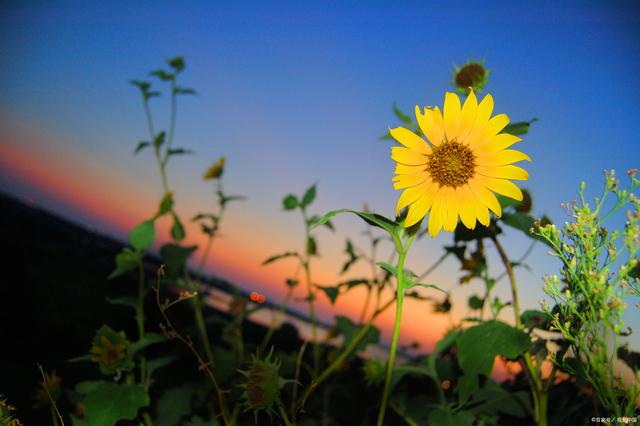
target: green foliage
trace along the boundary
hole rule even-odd
[[[137,226],[133,228],[129,235],[129,241],[135,250],[140,251],[144,250],[150,247],[153,243],[155,239],[155,222],[152,220],[146,220],[141,223]]]
[[[108,279],[112,279],[125,274],[137,268],[139,263],[141,260],[141,255],[139,252],[135,252],[130,249],[125,247],[119,254],[117,254],[115,259],[116,267],[112,273],[108,277]]]
[[[336,316],[336,327],[338,331],[338,335],[343,335],[344,339],[343,346],[345,346],[354,339],[354,337],[362,327],[354,324],[350,319],[344,316]],[[364,350],[367,345],[378,342],[380,337],[380,330],[372,326],[368,330],[357,346],[355,350]]]
[[[120,420],[135,419],[140,408],[147,406],[150,402],[149,397],[141,385],[129,384],[119,384],[108,382],[96,382],[88,386],[84,386],[76,390],[82,393],[87,393],[83,401],[85,422],[89,426],[113,426]]]
[[[429,413],[428,424],[431,426],[472,426],[474,422],[474,415],[466,411],[460,411],[454,412],[449,406],[439,406]]]
[[[275,255],[268,258],[266,260],[262,262],[262,265],[266,265],[281,259],[289,257],[299,257],[298,253],[294,251],[289,251],[291,252],[287,252]]]
[[[185,237],[186,233],[183,225],[178,216],[174,213],[172,214],[173,220],[173,224],[171,228],[171,235],[173,239],[177,242],[181,242]]]
[[[188,258],[194,253],[198,246],[182,246],[177,244],[169,243],[161,246],[160,252],[166,267],[166,272],[169,277],[176,277],[185,269]]]
[[[292,210],[296,208],[300,205],[298,200],[296,196],[292,194],[288,194],[283,200],[283,208],[286,210]]]
[[[193,396],[193,392],[191,388],[187,386],[166,389],[158,400],[156,410],[156,415],[154,423],[155,426],[172,426],[179,425],[181,420],[186,417],[191,413],[191,401]]]
[[[525,333],[513,327],[498,321],[492,320],[470,328],[458,337],[456,341],[459,353],[459,363],[466,375],[474,375],[478,374],[489,375],[492,369],[495,356],[501,355],[507,358],[513,359],[519,356],[529,349],[531,345],[530,337]]]

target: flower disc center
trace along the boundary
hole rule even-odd
[[[475,168],[475,156],[469,147],[455,141],[447,141],[432,148],[432,152],[428,157],[427,169],[433,181],[439,184],[440,187],[445,186],[455,188],[466,184],[474,174]]]

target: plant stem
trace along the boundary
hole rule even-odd
[[[396,314],[391,345],[386,371],[384,389],[377,421],[377,426],[382,426],[384,421],[385,413],[391,388],[391,384],[399,336],[401,322],[405,288],[404,281],[404,265],[407,254],[415,237],[415,233],[408,238],[404,248],[401,241],[395,239],[396,249],[399,255],[396,267],[397,290],[396,303]]]
[[[144,289],[145,280],[144,265],[141,259],[138,263],[139,278],[138,276],[138,295],[136,307],[136,319],[138,330],[138,338],[141,342],[145,335],[145,324],[144,308],[145,288]],[[141,355],[140,372],[140,382],[144,383],[146,379],[146,359],[144,355]]]
[[[291,426],[292,424],[288,417],[285,409],[281,401],[278,398],[277,403],[278,407],[281,418],[286,426]]]
[[[262,353],[271,339],[275,331],[277,317],[282,317],[287,308],[293,293],[294,287],[289,286],[287,293],[284,300],[281,305],[277,313],[273,315],[271,324],[261,343],[259,347],[258,352]]]
[[[305,273],[305,279],[307,287],[309,308],[310,312],[312,341],[313,345],[313,372],[312,377],[316,377],[319,371],[320,355],[320,348],[317,336],[317,325],[318,321],[315,306],[315,293],[311,276],[311,269],[310,264],[311,256],[308,245],[311,237],[310,232],[310,227],[306,211],[303,207],[302,212],[305,228],[305,242],[304,251],[305,255],[302,262]]]
[[[547,426],[547,404],[548,396],[532,360],[531,353],[528,351],[523,354],[526,370],[528,370],[528,376],[530,379],[530,386],[534,403],[534,418],[538,426]],[[515,320],[517,329],[523,330],[521,318],[515,275],[510,261],[504,248],[500,243],[494,234],[491,238],[496,248],[505,267],[509,280],[512,294],[512,298]]]

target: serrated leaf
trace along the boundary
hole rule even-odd
[[[298,207],[299,203],[297,197],[293,194],[289,194],[282,200],[284,210],[292,210]]]
[[[490,375],[495,357],[501,355],[511,359],[515,359],[531,347],[530,337],[525,333],[511,326],[499,321],[492,320],[470,328],[457,338],[458,356],[459,363],[465,374],[472,375],[477,374]]]
[[[332,305],[334,305],[336,300],[340,293],[338,287],[324,286],[319,286],[319,285],[315,287],[317,287],[321,290],[323,291],[330,301]]]
[[[294,251],[290,251],[292,252],[287,252],[275,255],[268,258],[264,261],[263,260],[262,265],[266,265],[275,261],[288,257],[299,257],[298,253]]]
[[[111,273],[108,277],[108,279],[112,279],[122,275],[133,270],[137,268],[140,261],[140,254],[132,251],[130,248],[124,248],[121,252],[117,254],[115,258],[116,268]]]
[[[303,196],[301,203],[300,201],[300,206],[301,208],[305,208],[313,202],[316,196],[316,186],[315,184],[308,188]]]
[[[84,409],[84,413],[86,424],[92,426],[114,426],[119,420],[128,419],[134,419],[137,415],[139,409],[150,404],[149,398],[143,387],[139,385],[119,384],[107,382],[102,382],[95,386],[83,401]]]
[[[178,242],[182,241],[185,237],[185,230],[183,225],[178,216],[174,213],[173,214],[173,223],[170,233],[171,231],[172,238],[177,242]]]
[[[133,248],[138,251],[142,251],[150,247],[153,243],[155,239],[155,222],[152,220],[146,220],[138,225],[130,232],[129,237],[129,241]]]
[[[150,142],[146,141],[142,141],[138,143],[134,151],[134,155],[139,153],[142,150],[148,146],[150,146]]]

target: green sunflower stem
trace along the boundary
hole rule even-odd
[[[310,313],[311,327],[311,338],[313,345],[313,378],[317,377],[319,371],[320,361],[320,348],[317,335],[318,321],[315,305],[315,296],[314,285],[312,280],[310,263],[311,259],[311,253],[309,253],[308,243],[311,237],[311,231],[306,211],[303,207],[302,209],[302,213],[305,226],[305,255],[302,262],[305,273],[305,279],[307,287],[309,309]]]
[[[144,315],[144,309],[145,287],[144,289],[145,280],[144,265],[142,261],[138,261],[138,268],[139,275],[138,280],[138,295],[136,307],[136,319],[138,331],[138,339],[141,340],[145,337],[145,328],[144,324],[145,320]],[[146,358],[142,354],[140,361],[140,382],[143,383],[146,381]]]
[[[388,401],[391,388],[391,384],[395,362],[401,322],[405,288],[404,281],[404,265],[407,254],[415,237],[415,233],[408,238],[404,248],[400,240],[394,239],[395,245],[399,256],[396,268],[397,289],[396,304],[396,314],[391,345],[388,360],[385,377],[385,384],[377,421],[377,426],[382,426],[384,421]]]

